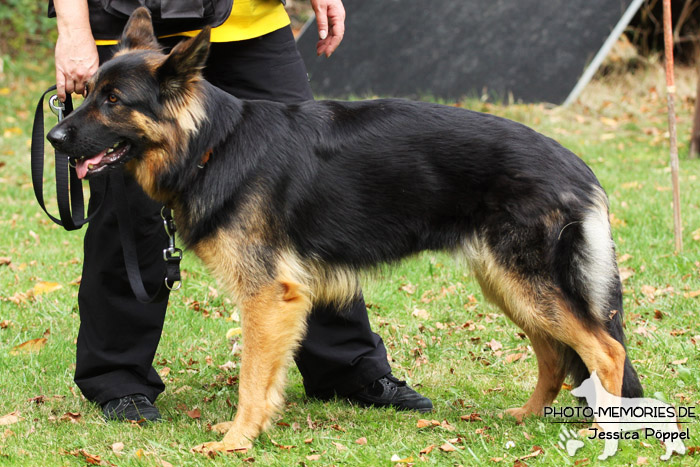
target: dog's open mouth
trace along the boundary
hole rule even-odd
[[[80,159],[76,161],[76,171],[78,178],[83,179],[89,175],[93,175],[102,171],[109,166],[117,165],[126,161],[126,156],[130,149],[130,145],[123,141],[114,144],[112,147],[108,148],[93,156]]]

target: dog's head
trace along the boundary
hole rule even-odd
[[[180,42],[167,55],[163,54],[154,34],[150,13],[143,7],[136,10],[129,19],[119,43],[119,50],[112,59],[103,64],[87,84],[87,95],[82,105],[52,129],[47,136],[53,146],[75,160],[78,177],[85,178],[106,172],[112,168],[128,163],[127,168],[137,176],[147,167],[152,179],[181,145],[186,146],[189,133],[196,130],[205,115],[198,98],[198,87],[209,50],[209,27],[202,30],[196,37]]]

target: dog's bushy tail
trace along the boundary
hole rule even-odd
[[[617,265],[608,216],[607,198],[602,189],[597,189],[595,201],[581,217],[580,221],[569,225],[561,231],[556,253],[562,258],[569,258],[562,263],[563,269],[560,274],[566,295],[575,311],[583,321],[596,322],[604,325],[609,335],[622,344],[627,353],[623,328],[623,309],[622,286]],[[578,354],[572,348],[567,348],[563,355],[563,364],[572,379],[573,387],[577,387],[590,376],[588,369]],[[622,397],[641,397],[643,393],[641,382],[627,354],[625,358],[622,392]]]

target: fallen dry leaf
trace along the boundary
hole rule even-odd
[[[507,363],[512,363],[521,359],[526,356],[526,353],[514,353],[516,354],[511,354],[507,355],[505,359]]]
[[[419,419],[416,424],[417,428],[423,428],[435,426],[440,426],[440,422],[437,420],[433,420]]]
[[[491,340],[491,341],[486,344],[491,350],[495,352],[503,348],[502,344],[498,341],[494,339]]]
[[[294,448],[296,448],[296,446],[292,445],[283,445],[278,443],[271,439],[270,438],[271,443],[275,446],[281,449],[286,450],[291,450]]]
[[[427,320],[431,317],[428,311],[424,309],[415,308],[413,312],[412,311],[412,316],[422,320]]]
[[[320,454],[312,454],[314,455],[309,455],[305,456],[307,460],[311,461],[315,461],[320,460],[321,456]]]
[[[450,443],[445,443],[438,448],[444,452],[452,452],[457,451],[457,448],[453,445]]]
[[[436,446],[437,445],[431,445],[423,449],[418,453],[422,455],[428,454],[432,452]]]
[[[48,282],[42,281],[35,284],[29,293],[34,296],[45,294],[53,292],[62,288],[61,284],[54,282]]]
[[[407,464],[415,462],[414,461],[413,457],[400,458],[397,454],[395,454],[391,457],[390,461],[394,463],[403,463]]]
[[[0,257],[0,266],[5,265],[10,265],[12,261],[10,257]]]
[[[685,357],[685,358],[678,360],[676,360],[672,361],[672,364],[677,365],[682,365],[688,362],[688,357]]]
[[[85,462],[90,465],[106,466],[111,467],[116,467],[115,465],[107,461],[101,459],[100,456],[91,454],[82,448],[78,450],[70,451],[63,451],[63,453],[67,455],[71,455],[80,458],[84,458]]]
[[[3,426],[13,424],[18,422],[21,420],[20,413],[21,412],[15,411],[3,416],[0,416],[0,426]]]
[[[228,330],[226,334],[226,338],[229,339],[231,338],[242,334],[242,328],[238,327],[236,328],[232,328]]]
[[[479,414],[477,413],[473,413],[469,414],[460,416],[460,419],[464,421],[470,422],[483,421]]]
[[[27,341],[12,348],[10,352],[11,355],[17,355],[21,353],[25,353],[38,352],[44,347],[47,342],[47,338],[43,337],[42,338],[38,338]]]
[[[367,438],[365,437],[361,437],[356,440],[355,443],[359,445],[366,445],[367,443]]]
[[[82,417],[81,413],[75,412],[67,412],[57,420],[62,421],[68,421],[72,423],[79,423]]]
[[[344,451],[348,449],[347,447],[340,443],[336,442],[331,442],[331,444],[332,444],[336,447],[338,451]]]
[[[186,413],[190,418],[197,419],[201,418],[201,412],[199,408],[194,408],[194,409],[187,411],[186,412]]]
[[[125,446],[124,443],[120,442],[116,442],[111,445],[111,448],[114,453],[118,455],[121,455]]]

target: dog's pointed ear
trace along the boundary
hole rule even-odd
[[[176,92],[187,86],[188,83],[196,81],[201,77],[201,71],[205,66],[209,51],[210,43],[210,27],[205,27],[198,35],[190,39],[182,41],[175,46],[159,68],[157,72],[157,78],[160,83],[162,94],[167,95]]]
[[[126,25],[119,42],[121,49],[135,49],[160,50],[160,47],[155,36],[150,13],[146,7],[138,7],[131,15]]]

